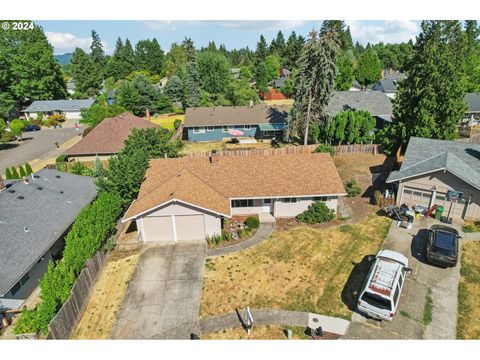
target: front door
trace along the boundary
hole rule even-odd
[[[262,212],[267,213],[271,213],[272,211],[272,199],[263,199],[262,202]]]

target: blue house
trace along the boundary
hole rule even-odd
[[[259,105],[249,106],[213,107],[205,107],[187,108],[184,124],[184,128],[187,132],[189,141],[193,142],[202,141],[220,141],[226,138],[242,137],[248,137],[260,139],[278,137],[282,136],[289,109],[289,106],[267,106],[259,103]]]

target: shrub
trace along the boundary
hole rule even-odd
[[[36,118],[38,119],[31,119],[30,122],[31,125],[35,125],[41,127],[43,124],[43,119]]]
[[[27,176],[32,174],[33,172],[33,170],[29,163],[25,163],[24,165],[26,173]]]
[[[245,237],[245,230],[241,228],[237,230],[237,234],[240,239],[244,237]]]
[[[282,141],[281,140],[276,138],[272,138],[271,142],[271,146],[274,148],[280,148],[284,145]]]
[[[12,166],[11,169],[12,180],[13,179],[20,179],[20,176],[16,168]]]
[[[251,216],[246,219],[244,223],[251,229],[258,228],[259,224],[259,221],[257,217],[255,217]]]
[[[50,116],[49,116],[47,120],[49,120],[53,122],[59,123],[60,122],[64,122],[65,120],[65,116],[60,114],[54,114]]]
[[[16,136],[11,132],[7,131],[5,131],[2,135],[0,139],[0,142],[10,142],[16,140]]]
[[[5,176],[6,179],[9,180],[13,179],[13,178],[10,168],[7,167],[6,169]]]
[[[352,179],[345,184],[345,188],[348,197],[354,197],[360,194],[361,193],[361,189],[355,179]]]
[[[71,171],[74,174],[81,175],[85,172],[86,168],[84,164],[81,162],[74,162],[72,166]]]
[[[56,163],[62,162],[66,162],[67,160],[67,156],[65,155],[61,155],[56,158]]]
[[[26,177],[26,172],[24,168],[20,165],[19,168],[19,172],[20,178],[22,178]]]
[[[313,151],[316,153],[330,153],[331,156],[334,156],[336,152],[335,147],[327,144],[319,144],[319,146]]]
[[[335,211],[327,207],[325,203],[320,201],[317,201],[311,204],[310,204],[307,210],[297,216],[298,220],[304,223],[311,224],[327,222],[332,220],[335,216]]]
[[[239,143],[239,139],[235,137],[233,138],[231,138],[230,142],[233,144],[237,144]]]
[[[67,163],[65,162],[57,162],[56,165],[56,170],[63,172],[68,172],[68,170]]]
[[[83,131],[82,136],[83,137],[87,136],[89,133],[90,132],[93,130],[93,127],[88,127]]]
[[[182,121],[179,119],[175,119],[174,122],[174,129],[176,130],[182,125]]]

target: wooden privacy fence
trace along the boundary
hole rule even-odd
[[[318,147],[318,144],[311,144],[313,145],[301,146],[288,146],[280,148],[263,149],[251,148],[245,148],[221,150],[215,153],[219,156],[241,156],[264,155],[300,154],[311,153]],[[337,155],[371,154],[376,155],[379,153],[379,146],[376,144],[356,144],[354,145],[342,145],[334,146]],[[206,157],[210,156],[211,152],[199,152],[197,153],[189,153],[185,156],[192,157]]]
[[[98,251],[92,258],[88,260],[85,267],[81,272],[72,289],[69,297],[52,320],[48,326],[48,334],[47,339],[69,339],[77,325],[82,315],[90,294],[92,288],[104,264],[107,257],[106,253],[102,251]]]

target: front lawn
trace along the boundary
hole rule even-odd
[[[170,130],[174,129],[174,124],[175,120],[179,119],[183,124],[186,115],[182,114],[178,114],[180,115],[174,114],[176,115],[159,115],[159,116],[155,118],[151,117],[150,121],[162,127]]]
[[[232,312],[236,309],[248,306],[255,308],[267,308],[306,311],[350,319],[351,313],[347,306],[342,301],[342,291],[354,267],[366,255],[377,253],[387,233],[391,220],[376,215],[374,206],[369,206],[367,210],[370,215],[367,219],[357,224],[343,225],[322,229],[301,225],[285,230],[276,230],[269,239],[258,245],[243,251],[207,260],[204,281],[200,313],[202,317]]]
[[[480,339],[480,262],[477,260],[480,259],[480,241],[470,241],[464,243],[462,251],[461,262],[461,277],[459,285],[458,304],[457,338],[462,339]]]

